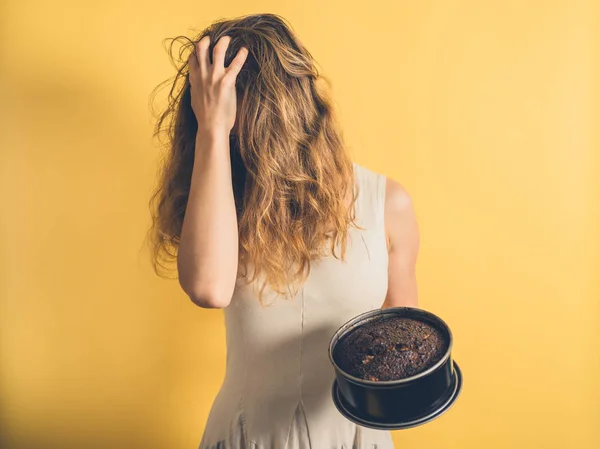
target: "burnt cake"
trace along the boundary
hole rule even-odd
[[[333,353],[333,357],[336,363],[342,370],[355,377],[366,380],[377,381],[389,381],[410,377],[426,370],[440,360],[448,349],[448,343],[444,334],[436,327],[428,323],[410,318],[394,316],[390,317],[379,317],[363,324],[343,337],[337,344]]]

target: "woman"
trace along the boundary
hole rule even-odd
[[[184,77],[183,85],[161,116],[155,132],[169,134],[168,154],[155,195],[156,207],[152,229],[155,270],[162,255],[177,260],[180,287],[201,308],[224,308],[227,342],[226,376],[212,407],[199,449],[393,448],[390,432],[357,426],[338,413],[330,394],[335,374],[328,357],[328,344],[334,332],[350,318],[378,307],[417,306],[415,271],[419,242],[418,229],[410,197],[399,183],[349,160],[327,91],[317,83],[321,78],[310,55],[280,15],[262,14],[215,22],[190,43],[191,55],[179,70],[176,81]],[[161,126],[168,117],[172,119],[166,131]]]

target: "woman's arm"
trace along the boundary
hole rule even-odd
[[[241,47],[228,67],[224,67],[225,54],[232,36],[222,36],[214,46],[212,64],[209,57],[210,35],[205,35],[196,45],[196,51],[190,53],[188,59],[191,105],[198,124],[195,142],[195,156],[189,196],[182,228],[177,262],[181,287],[198,306],[209,308],[224,308],[230,303],[237,277],[238,259],[238,229],[232,179],[229,135],[237,120],[237,97],[235,81],[248,54],[248,48]]]
[[[180,285],[193,302],[201,307],[210,308],[222,308],[227,306],[231,299],[237,275],[238,261],[238,230],[233,191],[229,143],[229,137],[226,132],[200,132],[196,137],[195,157],[190,190],[180,241],[177,262]]]
[[[385,209],[385,225],[388,242],[389,261],[388,270],[388,291],[384,302],[381,308],[403,306],[418,307],[418,292],[416,278],[416,265],[420,242],[419,230],[411,197],[402,185],[390,178],[386,178]]]

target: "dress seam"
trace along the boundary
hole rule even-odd
[[[312,449],[312,444],[310,436],[309,424],[307,419],[303,401],[303,393],[302,389],[303,383],[302,367],[303,353],[304,327],[305,317],[304,319],[305,309],[305,288],[303,285],[302,290],[301,327],[301,336],[300,359],[300,405],[302,409],[307,434],[309,449]]]
[[[302,398],[300,402],[302,410],[302,411],[304,418],[306,427],[307,435],[308,439],[309,449],[312,449],[312,442],[310,436],[310,432],[304,406]]]
[[[284,447],[288,445],[291,432],[291,428],[294,424],[297,411],[300,406],[302,410],[308,434],[308,424],[304,410],[304,407],[302,399],[302,369],[303,347],[303,339],[304,317],[304,293],[305,289],[304,284],[301,288],[302,299],[301,302],[301,328],[300,345],[299,370],[300,388],[299,401],[292,415],[292,420],[290,423],[286,440]],[[310,437],[309,439],[309,446],[310,444]]]
[[[245,330],[241,321],[241,313],[238,313],[239,323],[242,335],[243,343],[243,348],[245,365],[244,376],[244,385],[242,389],[240,401],[241,404],[243,421],[244,422],[243,429],[244,440],[246,444],[249,443],[255,447],[256,447],[256,443],[248,439],[247,425],[245,405],[245,392],[247,387],[248,371],[247,346]]]
[[[303,339],[304,319],[305,299],[304,294],[306,288],[302,285],[302,292],[301,315],[301,327],[300,350],[300,402],[302,402],[302,388],[303,380],[302,369],[303,347]]]

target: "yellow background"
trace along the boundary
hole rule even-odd
[[[212,401],[224,374],[225,352],[222,310],[202,310],[191,303],[176,283],[153,275],[145,250],[140,251],[149,219],[147,203],[154,180],[158,150],[152,138],[148,100],[151,89],[174,73],[160,40],[201,29],[217,18],[257,12],[277,12],[288,19],[331,81],[352,155],[361,164],[401,181],[413,196],[423,238],[418,270],[421,306],[447,319],[455,335],[454,355],[464,373],[464,390],[451,411],[425,426],[393,433],[396,447],[406,449],[600,448],[599,359],[600,245],[598,119],[598,9],[589,1],[456,0],[372,1],[230,2],[219,8],[217,2],[109,1],[99,2],[6,0],[0,8],[2,122],[0,162],[1,219],[0,300],[1,361],[0,382],[0,444],[3,449],[97,448],[190,449],[198,446]]]

